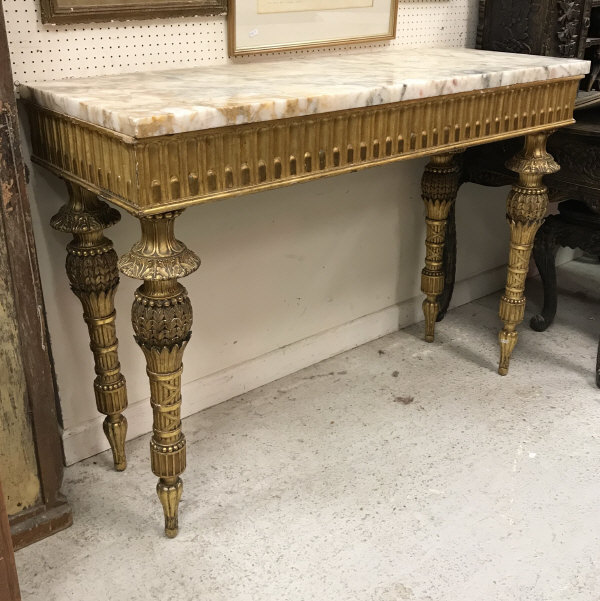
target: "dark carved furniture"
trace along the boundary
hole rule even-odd
[[[541,313],[532,318],[531,326],[534,330],[543,331],[552,323],[556,312],[557,301],[556,280],[554,260],[558,246],[567,246],[571,248],[579,248],[595,256],[600,256],[600,108],[578,112],[578,122],[552,137],[553,153],[561,159],[562,171],[551,184],[554,200],[563,200],[559,206],[559,214],[549,216],[536,237],[534,248],[534,258],[544,284],[544,305]]]
[[[543,331],[550,326],[556,313],[557,301],[555,258],[558,247],[563,246],[581,249],[594,256],[600,256],[600,108],[578,112],[578,120],[576,124],[557,133],[553,137],[554,154],[558,156],[564,171],[559,177],[554,194],[557,200],[568,198],[559,204],[559,214],[548,217],[536,236],[534,247],[534,260],[542,278],[544,289],[544,301],[542,311],[531,319],[530,326],[537,331]],[[600,343],[596,363],[596,383],[600,388]]]
[[[557,300],[555,258],[558,247],[580,248],[589,253],[598,256],[600,252],[600,215],[592,210],[585,203],[575,200],[567,200],[559,204],[559,214],[549,216],[537,234],[534,245],[534,258],[542,279],[544,288],[544,304],[541,312],[533,317],[530,322],[532,329],[539,331],[544,331],[551,325],[556,314]]]
[[[582,58],[585,52],[587,33],[589,28],[592,2],[588,0],[558,1],[536,0],[480,0],[480,12],[478,36],[478,48],[507,52]]]
[[[600,0],[480,0],[480,8],[477,47],[482,49],[499,51],[571,58],[585,58],[600,66],[597,60],[600,47]],[[590,74],[581,88],[590,90],[595,83],[599,69],[593,68]]]

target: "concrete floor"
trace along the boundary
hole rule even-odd
[[[129,468],[125,474],[113,473],[106,453],[67,469],[64,489],[74,509],[73,528],[16,553],[24,601],[401,601],[597,601],[600,597],[600,393],[594,384],[594,367],[600,320],[600,267],[573,261],[558,272],[562,293],[556,322],[547,333],[534,333],[524,324],[508,378],[497,376],[497,294],[453,310],[438,327],[437,342],[429,345],[421,341],[421,323],[321,363],[184,420],[189,454],[181,512],[181,533],[175,541],[162,537],[160,509],[147,463],[147,437],[128,444]],[[539,302],[539,281],[530,281],[528,318]]]

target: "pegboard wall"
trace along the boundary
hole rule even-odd
[[[38,0],[3,0],[6,25],[13,72],[15,81],[38,81],[113,73],[228,62],[227,45],[226,17],[201,17],[53,26],[42,24]],[[426,46],[461,47],[474,45],[476,29],[478,0],[399,0],[398,30],[396,39],[390,42],[286,52],[280,54],[341,53],[359,49],[363,52],[380,47],[390,46],[405,47]],[[256,57],[234,60],[258,60]]]

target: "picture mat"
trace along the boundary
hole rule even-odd
[[[294,12],[312,10],[320,10],[343,9],[369,7],[373,7],[373,0],[257,0],[258,13],[262,14],[288,12]]]

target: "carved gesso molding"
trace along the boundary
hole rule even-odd
[[[382,105],[261,123],[142,139],[131,138],[30,105],[34,159],[64,178],[86,186],[136,215],[151,214],[197,204],[200,199],[207,201],[356,170],[380,164],[431,154],[433,150],[453,150],[571,123],[576,89],[580,78],[574,77]]]

